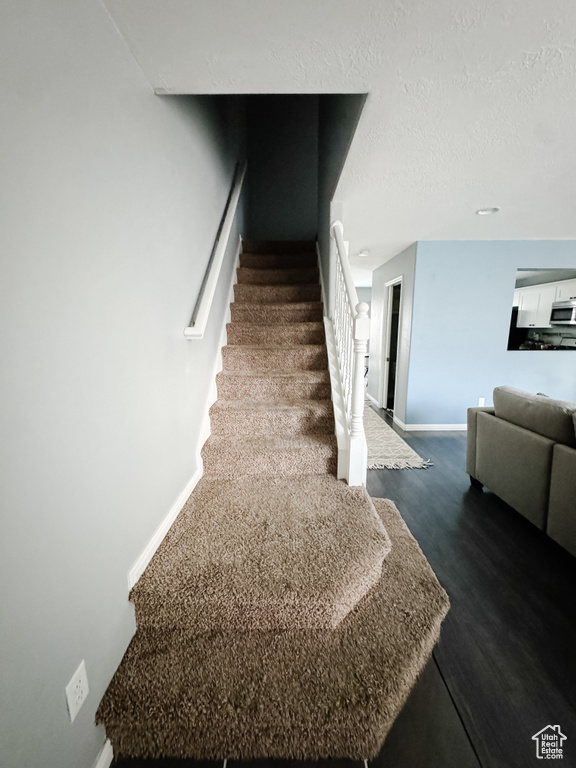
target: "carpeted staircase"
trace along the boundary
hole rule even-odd
[[[241,253],[234,303],[231,307],[232,322],[227,327],[227,345],[223,350],[223,370],[217,377],[218,399],[210,411],[212,434],[202,450],[205,474],[228,479],[250,476],[271,477],[335,473],[337,454],[320,294],[317,258],[312,245],[304,244],[300,252],[283,254],[265,253]]]
[[[140,757],[239,758],[276,757],[280,758],[374,757],[433,646],[448,605],[446,596],[391,502],[373,503],[364,488],[351,488],[335,478],[337,454],[316,260],[313,244],[265,244],[248,244],[241,258],[221,372],[217,377],[218,399],[209,412],[212,432],[202,451],[205,473],[130,596],[136,609],[137,632],[98,709],[97,721],[103,723],[117,755]]]
[[[389,538],[364,489],[351,489],[334,479],[337,453],[324,332],[318,268],[313,244],[303,244],[297,254],[242,253],[223,356],[223,370],[217,377],[218,398],[210,410],[211,435],[202,450],[205,473],[171,535],[131,594],[139,626],[172,627],[194,624],[195,630],[217,631],[226,626],[243,631],[333,627],[339,623],[380,578],[382,563],[390,548]]]

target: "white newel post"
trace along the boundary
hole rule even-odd
[[[348,483],[352,486],[366,485],[367,472],[367,447],[363,423],[364,401],[364,365],[367,348],[367,342],[370,336],[370,322],[368,314],[369,305],[361,301],[356,307],[353,332],[354,340],[354,351],[353,374],[351,406],[349,462]]]

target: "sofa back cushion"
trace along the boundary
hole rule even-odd
[[[576,403],[552,399],[541,395],[535,395],[507,386],[501,386],[494,389],[493,397],[495,416],[555,441],[576,448]]]

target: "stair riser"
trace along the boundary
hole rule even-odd
[[[330,381],[311,382],[295,380],[289,380],[260,377],[248,377],[218,374],[217,379],[217,385],[218,397],[222,399],[241,399],[250,397],[261,400],[278,398],[287,399],[309,399],[313,400],[322,399],[330,399],[331,395]]]
[[[327,353],[324,346],[318,345],[317,346],[287,349],[280,348],[276,349],[259,349],[251,347],[235,346],[222,348],[223,368],[227,371],[239,371],[246,370],[263,372],[270,371],[326,370],[328,364]]]
[[[319,279],[319,273],[317,268],[307,269],[249,269],[242,267],[237,269],[237,282],[241,284],[264,285],[283,285],[316,284]]]
[[[335,474],[337,469],[337,450],[328,448],[323,451],[309,449],[300,451],[296,454],[292,451],[276,452],[265,455],[255,455],[248,451],[242,454],[229,454],[213,451],[206,446],[202,449],[203,465],[205,474],[219,477],[223,479],[237,479],[244,476],[257,477],[291,477],[306,474]]]
[[[244,253],[265,254],[293,255],[298,254],[316,254],[316,245],[314,241],[279,241],[249,240],[242,240],[242,248]]]
[[[325,344],[324,325],[320,323],[303,326],[292,323],[292,327],[254,324],[246,325],[231,322],[227,327],[227,339],[229,344],[236,345],[246,344],[250,345],[283,344],[293,345],[298,344]]]
[[[208,599],[203,607],[196,606],[198,613],[192,613],[189,605],[184,608],[181,603],[176,610],[187,610],[187,619],[183,627],[189,622],[194,625],[196,632],[207,634],[221,631],[221,627],[238,627],[240,633],[248,631],[275,632],[282,632],[294,630],[320,630],[329,631],[335,629],[350,611],[353,605],[348,604],[339,605],[337,610],[301,600],[288,607],[285,602],[248,604],[241,600],[236,605],[230,595],[216,599]],[[183,630],[182,620],[174,620],[174,611],[155,601],[149,603],[145,596],[134,601],[136,622],[138,629],[158,630]],[[381,576],[381,570],[363,574],[367,583],[364,589],[365,595]]]
[[[233,322],[263,323],[270,324],[281,324],[322,321],[323,315],[322,305],[318,303],[312,303],[300,305],[280,304],[240,304],[232,303],[231,308],[231,318]]]
[[[303,412],[297,409],[288,409],[280,411],[228,411],[211,413],[210,417],[211,431],[212,435],[245,435],[250,436],[330,434],[334,432],[334,420],[332,414],[317,414]]]
[[[240,267],[251,269],[309,269],[317,266],[317,254],[251,254],[245,253],[240,255]]]
[[[320,301],[321,295],[320,284],[308,285],[266,285],[236,284],[234,287],[235,302],[266,303],[305,302]]]

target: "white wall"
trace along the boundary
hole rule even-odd
[[[156,98],[98,0],[58,0],[21,2],[4,3],[0,39],[2,190],[0,194],[1,311],[1,451],[0,614],[1,618],[0,763],[11,768],[67,768],[92,765],[105,737],[94,725],[94,712],[135,628],[127,587],[128,570],[195,471],[199,433],[226,305],[228,273],[218,290],[207,334],[203,342],[188,342],[183,338],[230,186],[238,147],[228,116],[209,98]],[[63,688],[83,658],[86,662],[91,693],[74,723],[69,722]]]
[[[368,392],[380,407],[384,407],[381,394],[386,338],[386,325],[388,313],[388,289],[386,284],[399,278],[402,280],[401,306],[394,415],[404,423],[406,414],[406,398],[410,361],[410,350],[417,244],[415,243],[373,272],[371,315],[370,364],[368,378]]]
[[[370,306],[372,299],[372,288],[363,286],[356,286],[357,293],[359,301],[368,303]]]

